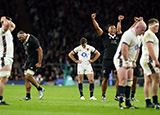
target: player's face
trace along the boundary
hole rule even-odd
[[[111,25],[108,30],[108,31],[111,35],[115,35],[116,33],[116,27],[113,25]]]
[[[19,37],[18,40],[22,42],[26,41],[25,40],[25,36],[21,37]]]
[[[144,34],[144,33],[146,29],[146,27],[139,27],[137,30],[137,35],[141,35]]]
[[[83,43],[85,44],[81,44],[83,48],[85,48],[87,44],[88,43]]]
[[[157,26],[152,27],[152,29],[154,33],[158,33],[159,27],[159,25],[155,25]],[[155,24],[154,22],[153,24]]]

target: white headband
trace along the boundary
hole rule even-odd
[[[24,33],[22,34],[18,34],[17,37],[19,38],[27,35],[28,34]]]
[[[155,23],[155,24],[149,26],[149,28],[156,27],[154,26],[159,26],[159,23]]]

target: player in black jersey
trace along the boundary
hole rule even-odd
[[[19,100],[24,101],[31,100],[30,91],[31,87],[31,83],[36,87],[39,93],[39,98],[40,100],[43,96],[44,88],[40,87],[39,85],[33,77],[34,74],[36,73],[37,69],[41,67],[42,60],[43,56],[43,51],[37,38],[34,36],[30,34],[27,34],[22,30],[17,33],[18,40],[20,40],[23,44],[25,51],[27,55],[27,57],[24,70],[25,78],[26,93],[26,97],[22,99]]]
[[[111,71],[111,70],[115,70],[115,67],[113,62],[113,58],[116,51],[122,34],[121,27],[121,22],[124,18],[124,16],[120,15],[118,17],[119,22],[117,24],[117,29],[114,25],[110,25],[108,29],[108,33],[104,32],[99,26],[99,25],[96,21],[95,19],[96,15],[96,13],[93,13],[91,16],[92,21],[95,28],[98,34],[102,39],[104,47],[104,51],[102,64],[103,74],[102,91],[102,97],[101,101],[105,101],[106,100],[105,98],[105,94],[108,84],[109,75]]]

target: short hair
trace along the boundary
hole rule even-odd
[[[23,34],[26,33],[22,30],[21,30],[16,34]]]
[[[84,44],[87,43],[87,39],[84,37],[83,36],[80,40],[80,44]]]
[[[152,18],[148,20],[148,25],[153,24],[155,21],[155,23],[159,23],[159,21],[157,19],[153,18]]]

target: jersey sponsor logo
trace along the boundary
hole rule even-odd
[[[135,47],[135,50],[138,50],[138,43]]]
[[[87,58],[88,57],[86,53],[84,51],[81,55],[82,57],[86,57]]]

